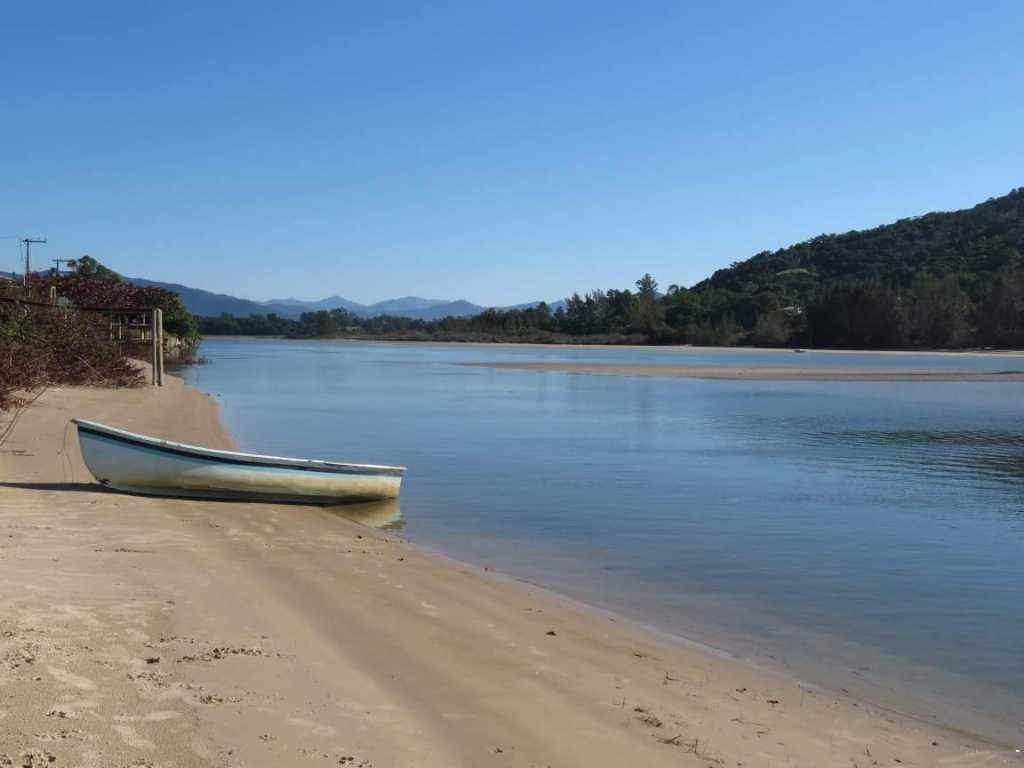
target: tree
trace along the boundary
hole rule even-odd
[[[939,348],[960,346],[968,340],[970,331],[968,321],[971,310],[971,301],[961,288],[957,275],[948,275],[940,280],[930,273],[921,273],[915,278],[907,297],[907,322],[908,340],[912,345]]]
[[[642,278],[636,281],[635,285],[641,298],[649,298],[654,299],[657,294],[658,283],[650,273],[645,273]]]
[[[119,274],[108,268],[92,257],[85,255],[78,259],[69,261],[68,266],[76,276],[95,278],[101,280],[113,282],[120,282],[121,278]]]
[[[639,306],[638,297],[628,290],[619,290],[613,289],[608,291],[602,296],[594,296],[599,308],[599,331],[620,333],[628,331],[630,327],[634,322]]]
[[[814,298],[808,305],[806,310],[808,343],[813,346],[865,349],[883,349],[903,346],[905,340],[904,321],[898,295],[889,287],[877,280],[849,281],[836,284]]]
[[[758,317],[751,339],[755,346],[768,347],[779,347],[788,345],[793,335],[793,330],[789,315],[782,311],[776,311]]]
[[[981,344],[1002,347],[1015,347],[1024,346],[1024,270],[1010,269],[1000,272],[991,279],[983,300],[978,302],[976,315],[977,327],[977,339]]]
[[[732,316],[727,314],[717,321],[706,319],[692,325],[686,331],[686,338],[690,343],[700,346],[734,346],[743,334],[743,329]]]
[[[664,309],[658,301],[657,293],[658,283],[650,273],[646,273],[635,283],[638,291],[637,306],[637,328],[652,340],[656,339],[661,336],[664,330]]]
[[[669,326],[678,331],[682,331],[695,322],[703,311],[699,295],[684,288],[673,291],[671,285],[669,292],[662,302],[665,320]]]

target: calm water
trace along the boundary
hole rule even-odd
[[[190,382],[220,398],[228,424],[244,450],[408,465],[401,503],[404,536],[460,558],[486,565],[696,640],[790,669],[804,678],[1016,742],[1024,733],[1024,383],[742,382],[592,376],[462,367],[465,361],[552,360],[1005,370],[1024,370],[1024,358],[548,349],[544,348],[228,340],[205,341],[203,351],[213,364],[186,370]]]

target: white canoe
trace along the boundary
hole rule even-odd
[[[137,434],[82,419],[71,419],[77,426],[79,443],[85,464],[99,483],[122,491],[151,495],[314,504],[334,504],[397,498],[405,467],[355,464],[257,455],[192,446]]]

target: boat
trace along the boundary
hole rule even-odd
[[[189,498],[331,505],[398,498],[405,467],[401,467],[258,455],[188,445],[134,433],[88,420],[75,418],[71,420],[76,426],[82,457],[89,471],[100,484],[128,493]]]

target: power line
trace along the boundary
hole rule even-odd
[[[21,242],[25,244],[25,272],[23,278],[23,285],[27,287],[28,283],[30,268],[30,247],[32,243],[44,244],[48,241],[45,238],[39,239],[27,237],[21,239]]]

